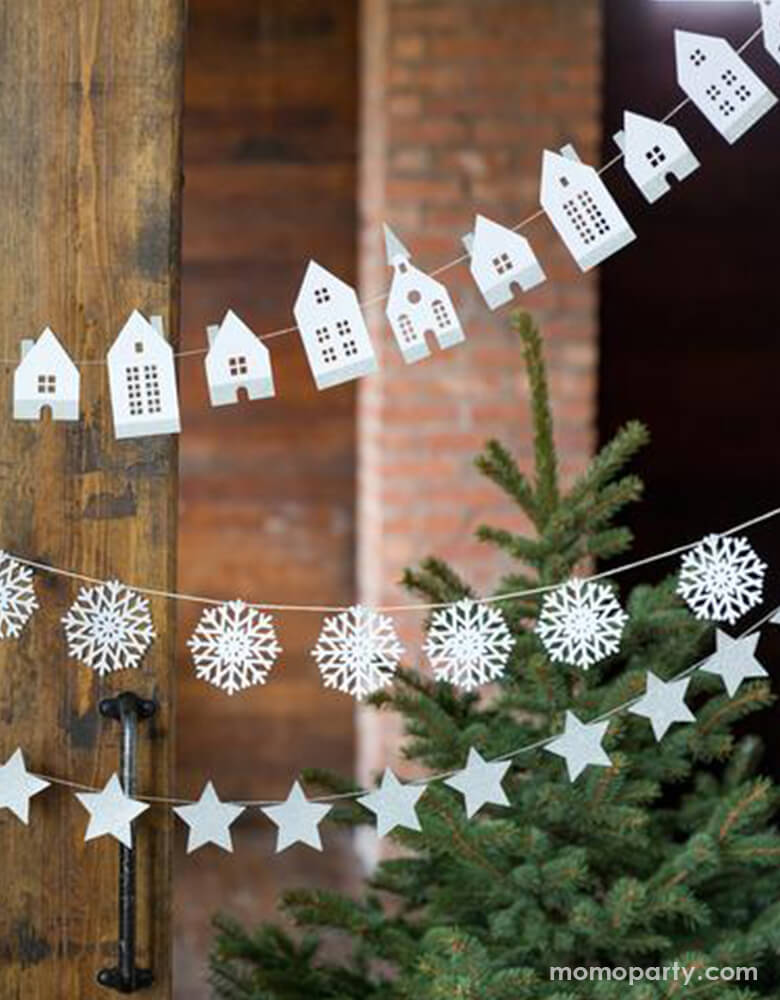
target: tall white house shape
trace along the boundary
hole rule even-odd
[[[724,38],[687,32],[678,30],[675,34],[678,85],[729,143],[733,144],[776,104],[777,99]]]
[[[13,394],[13,415],[15,420],[39,420],[43,409],[48,407],[54,421],[76,421],[79,417],[80,373],[54,333],[47,326],[36,340],[26,339],[21,342],[21,360],[14,373]]]
[[[677,129],[672,126],[626,110],[624,116],[624,129],[614,136],[614,140],[623,153],[626,171],[649,203],[653,203],[670,191],[669,174],[682,181],[701,166]]]
[[[541,188],[541,204],[567,248],[583,271],[589,270],[637,238],[631,227],[594,168],[582,162],[572,146],[568,144],[558,153],[545,149],[543,156]]]
[[[238,403],[240,389],[245,391],[250,401],[274,396],[275,390],[269,350],[233,311],[229,309],[220,325],[208,326],[207,331],[209,349],[204,362],[211,404],[215,407]]]
[[[470,267],[471,273],[489,308],[494,310],[512,301],[516,289],[525,292],[545,281],[546,276],[527,239],[519,234],[481,215],[477,215],[473,232],[464,236],[462,241],[471,258]]]
[[[776,61],[780,64],[780,0],[757,0],[761,8],[764,44],[767,50]]]
[[[317,388],[322,390],[377,371],[376,357],[354,289],[312,259],[308,265],[294,307],[294,315]]]
[[[387,261],[394,271],[386,309],[386,314],[405,362],[411,364],[430,355],[426,337],[431,333],[442,350],[466,340],[448,291],[444,285],[415,267],[411,262],[409,252],[389,227],[384,225]]]
[[[173,350],[165,338],[160,317],[153,317],[150,323],[138,311],[134,311],[123,327],[108,352],[109,383],[116,438],[121,439],[175,433],[181,432]]]

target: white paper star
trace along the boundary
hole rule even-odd
[[[208,781],[198,801],[188,805],[175,807],[173,811],[189,826],[187,853],[191,853],[206,844],[211,843],[229,852],[233,852],[233,847],[230,826],[244,811],[244,807],[224,802],[220,800],[211,781]]]
[[[27,771],[22,751],[19,747],[4,765],[0,766],[0,808],[6,808],[13,812],[25,825],[29,823],[29,799],[48,787],[50,783],[31,774]]]
[[[648,670],[646,682],[646,693],[629,711],[650,720],[656,740],[660,741],[674,722],[696,722],[695,717],[686,704],[684,698],[691,678],[685,678],[675,681],[665,682]]]
[[[391,769],[387,768],[384,773],[380,788],[358,799],[359,803],[376,814],[378,837],[385,837],[397,827],[403,827],[416,831],[421,831],[419,819],[415,810],[415,806],[425,790],[425,785],[402,784]]]
[[[444,782],[464,796],[467,817],[470,818],[486,804],[505,806],[510,805],[501,783],[511,765],[510,761],[486,762],[473,746],[469,751],[466,768]]]
[[[611,766],[612,762],[602,747],[601,742],[609,726],[609,720],[588,724],[582,723],[575,714],[567,710],[564,734],[547,744],[544,749],[565,759],[570,780],[575,781],[588,765]]]
[[[261,809],[278,828],[276,853],[280,853],[290,846],[298,842],[304,843],[321,852],[322,846],[318,825],[331,809],[331,805],[312,802],[307,799],[298,781],[295,781],[286,802]]]
[[[758,633],[740,638],[733,638],[719,629],[716,632],[716,652],[699,668],[703,671],[721,676],[729,696],[733,697],[743,681],[748,678],[767,677],[767,672],[754,656],[759,637]]]
[[[101,792],[95,793],[77,793],[76,798],[91,815],[84,840],[88,841],[104,835],[112,836],[129,848],[133,847],[132,823],[138,816],[149,808],[148,804],[137,801],[126,796],[116,772],[111,777]]]

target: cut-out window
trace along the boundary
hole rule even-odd
[[[690,58],[691,62],[697,67],[701,65],[706,62],[707,57],[701,48],[697,48],[691,53]]]
[[[339,320],[336,324],[337,333],[342,338],[351,335],[352,331],[350,322],[347,320]]]
[[[408,315],[403,314],[398,317],[398,325],[402,340],[406,343],[412,343],[417,339],[412,321]]]
[[[315,302],[318,304],[324,304],[329,302],[331,298],[330,292],[327,287],[321,287],[316,289],[314,293]]]
[[[582,191],[564,203],[563,209],[579,237],[585,245],[590,245],[609,232],[611,227],[604,214],[589,191]]]
[[[735,94],[743,103],[749,100],[752,95],[752,91],[744,84],[740,84],[735,90]]]
[[[562,187],[567,188],[570,186],[570,180],[565,176],[559,176],[559,182]]]
[[[736,110],[736,106],[728,99],[724,99],[724,101],[719,105],[718,109],[725,117],[729,117],[734,114]]]
[[[508,272],[512,269],[512,261],[508,254],[504,252],[493,258],[492,263],[494,268],[499,275],[502,275]]]
[[[722,95],[722,91],[719,87],[714,84],[707,87],[705,92],[708,98],[713,101],[717,101]]]
[[[328,343],[330,340],[330,333],[328,327],[321,327],[316,329],[315,334],[318,343],[322,345]]]
[[[444,329],[448,328],[451,324],[449,312],[445,304],[440,300],[434,300],[432,303],[433,314],[439,328]]]
[[[332,346],[327,346],[323,348],[321,356],[324,364],[331,364],[337,361],[337,350]]]
[[[153,414],[157,414],[162,412],[162,405],[161,392],[157,365],[152,364],[144,365],[144,386],[146,397],[146,408],[148,413]]]
[[[39,394],[52,394],[56,392],[56,376],[52,374],[42,374],[38,376],[38,390]]]
[[[139,354],[143,352],[144,347],[143,346],[143,342],[139,340],[135,342],[134,347],[135,353]]]
[[[358,353],[358,349],[357,342],[353,339],[343,341],[343,349],[345,357],[355,357]]]
[[[737,82],[738,78],[736,74],[730,69],[726,69],[722,74],[721,78],[724,83],[728,86],[733,86]]]
[[[665,162],[667,158],[661,147],[657,145],[646,151],[646,157],[652,167],[654,168],[658,167]]]
[[[233,377],[241,376],[248,374],[248,364],[246,356],[235,356],[228,359],[229,374]]]
[[[140,368],[137,366],[131,366],[126,369],[125,376],[128,401],[128,410],[130,416],[138,416],[142,415],[144,411]]]

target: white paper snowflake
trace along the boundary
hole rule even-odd
[[[433,615],[423,648],[433,667],[436,679],[447,681],[469,691],[498,678],[503,674],[514,642],[503,615],[497,607],[466,599],[437,612]]]
[[[585,669],[617,651],[624,626],[628,619],[609,586],[573,579],[562,585],[545,597],[536,630],[552,660],[574,665]]]
[[[118,670],[137,668],[155,636],[147,599],[118,581],[114,580],[91,587],[82,587],[76,600],[62,620],[64,624],[69,654],[102,676]]]
[[[234,600],[205,610],[188,644],[192,652],[196,670],[196,676],[221,689],[229,695],[257,684],[263,684],[282,649],[276,637],[272,616],[247,605],[242,600]]]
[[[336,615],[326,617],[312,655],[317,663],[325,686],[334,688],[360,699],[385,686],[393,676],[404,651],[399,641],[391,618],[358,605]]]
[[[24,626],[39,606],[32,583],[34,570],[14,559],[5,552],[0,551],[0,639],[10,638],[19,636]]]
[[[684,554],[677,591],[698,618],[714,621],[724,621],[732,624],[748,610],[761,602],[766,564],[760,560],[745,537],[707,535],[694,549]]]

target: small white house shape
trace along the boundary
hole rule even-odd
[[[478,214],[473,232],[464,236],[462,241],[471,258],[470,268],[471,273],[489,308],[493,311],[513,300],[515,288],[524,293],[545,281],[546,276],[527,239],[514,231]]]
[[[386,309],[386,314],[405,362],[411,364],[430,355],[426,337],[430,334],[434,336],[440,349],[446,349],[464,341],[465,336],[448,291],[444,285],[415,267],[411,262],[409,252],[389,227],[384,225],[387,262],[394,272]]]
[[[678,30],[675,34],[677,73],[679,85],[701,112],[729,143],[733,144],[768,111],[775,105],[778,100],[724,38],[687,32]]]
[[[134,311],[123,327],[108,352],[109,383],[116,438],[121,439],[175,433],[180,433],[180,419],[173,350],[165,338],[161,317],[154,316],[150,323],[138,311]]]
[[[626,110],[624,116],[624,129],[614,136],[614,140],[623,153],[626,171],[649,203],[653,203],[670,191],[669,174],[682,181],[701,166],[677,129],[670,125]]]
[[[274,396],[275,390],[269,350],[233,311],[229,309],[220,325],[212,325],[207,328],[209,348],[205,361],[205,367],[210,400],[213,407],[238,403],[240,390],[242,389],[251,401]]]
[[[303,343],[311,371],[318,389],[322,390],[377,371],[376,357],[354,289],[312,259],[308,265],[294,307],[294,315]]]
[[[15,420],[39,420],[43,409],[48,407],[54,421],[75,421],[79,419],[80,375],[79,371],[51,329],[46,327],[36,340],[26,339],[21,341],[21,360],[14,373],[13,396],[13,415]]]
[[[572,146],[568,144],[558,153],[545,149],[543,156],[541,188],[541,204],[567,248],[583,271],[589,270],[637,238],[631,227],[594,168],[582,162]]]
[[[776,61],[780,64],[780,0],[755,0],[760,4],[762,17],[764,43],[767,50]]]

